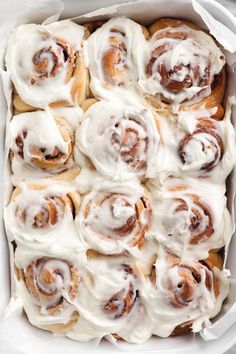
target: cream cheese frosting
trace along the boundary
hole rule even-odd
[[[75,221],[78,233],[83,243],[87,243],[87,248],[93,249],[105,254],[119,254],[125,251],[139,255],[138,247],[148,233],[152,219],[152,210],[150,197],[141,186],[132,184],[121,184],[103,183],[103,185],[99,184],[98,188],[95,186],[94,190],[84,196],[81,205],[80,211],[77,216]]]
[[[135,49],[145,43],[145,38],[140,25],[130,19],[123,17],[118,17],[109,20],[93,33],[86,42],[85,47],[85,54],[90,72],[91,76],[91,89],[94,95],[99,98],[108,98],[117,97],[117,95],[122,95],[127,89],[131,95],[132,94],[137,83],[138,76],[135,61]]]
[[[157,168],[158,179],[161,181],[171,176],[177,176],[203,178],[214,183],[223,183],[232,170],[236,160],[236,142],[235,129],[230,120],[231,114],[231,99],[229,99],[226,110],[225,116],[223,120],[217,121],[210,117],[214,114],[213,109],[209,111],[202,107],[198,110],[191,110],[179,112],[178,115],[168,114],[168,116],[158,113],[159,129],[161,133],[161,142],[159,149]]]
[[[146,44],[145,49],[142,50],[142,54],[140,57],[140,49],[138,55],[135,56],[139,74],[139,85],[143,92],[153,95],[160,94],[169,102],[173,102],[179,104],[189,100],[193,103],[199,101],[211,92],[211,84],[215,75],[219,74],[225,63],[225,59],[224,55],[220,49],[209,35],[202,31],[193,29],[185,25],[181,25],[176,28],[168,27],[157,30]],[[163,86],[160,72],[162,68],[166,68],[167,72],[173,71],[169,79],[178,83],[182,83],[187,80],[192,83],[189,87],[185,87],[174,92]],[[206,83],[199,86],[199,77],[207,78]],[[147,76],[147,66],[151,62],[151,72]],[[172,37],[167,35],[172,33]]]
[[[26,24],[20,26],[13,30],[8,41],[6,57],[6,66],[9,73],[18,93],[24,102],[32,106],[40,108],[45,108],[51,103],[61,101],[67,102],[69,104],[73,104],[71,90],[74,80],[71,76],[72,67],[71,66],[71,57],[74,57],[75,53],[81,51],[83,36],[84,38],[84,27],[76,24],[71,21],[67,20],[46,25]]]
[[[16,240],[17,244],[25,247],[29,246],[36,251],[42,250],[42,252],[48,252],[49,248],[56,254],[63,249],[68,249],[69,253],[72,243],[74,248],[85,252],[86,248],[80,243],[74,226],[73,205],[73,197],[76,203],[80,204],[80,196],[75,192],[75,188],[62,185],[58,185],[52,184],[48,185],[40,184],[27,185],[26,183],[21,183],[17,190],[15,190],[10,202],[5,211],[6,227],[8,231],[12,236],[12,240]],[[68,238],[64,236],[68,234]]]
[[[153,218],[152,229],[150,233],[158,242],[162,244],[174,254],[178,255],[181,259],[191,261],[198,259],[207,259],[209,250],[219,249],[229,242],[233,232],[233,226],[231,220],[230,214],[227,208],[227,200],[225,194],[225,184],[217,185],[204,181],[188,178],[169,178],[162,187],[157,188],[149,182],[148,187],[150,188],[153,200]]]
[[[155,119],[151,111],[142,105],[137,100],[136,104],[131,105],[124,103],[120,101],[101,101],[94,104],[87,110],[77,131],[76,138],[76,145],[80,151],[89,157],[99,173],[114,180],[125,180],[136,177],[154,177],[156,168],[158,148],[160,138]]]
[[[12,167],[13,173],[19,178],[26,179],[45,177],[67,170],[75,165],[73,155],[73,151],[75,131],[82,114],[82,109],[70,107],[68,108],[61,108],[49,109],[42,111],[29,112],[20,114],[13,117],[8,126],[7,135],[7,139],[10,144],[10,148],[12,152]]]
[[[151,320],[153,324],[153,333],[161,337],[166,337],[170,335],[177,326],[186,322],[191,322],[192,330],[197,332],[204,326],[209,324],[209,318],[214,317],[221,307],[223,302],[229,291],[229,286],[226,275],[217,268],[213,268],[213,273],[209,273],[209,269],[204,266],[200,268],[199,272],[200,278],[193,286],[192,292],[187,302],[182,305],[174,305],[172,301],[172,297],[171,289],[180,289],[179,296],[181,300],[181,289],[179,284],[184,287],[184,282],[182,283],[181,273],[178,269],[178,265],[170,265],[168,262],[168,256],[165,249],[160,247],[155,265],[156,277],[154,284],[150,283],[146,288],[143,288],[142,296]],[[218,296],[214,293],[213,274],[218,278],[220,291]],[[206,287],[206,276],[209,277],[210,286]],[[184,267],[188,268],[188,264],[184,263]],[[190,266],[193,267],[193,262]],[[178,291],[175,293],[178,295]]]

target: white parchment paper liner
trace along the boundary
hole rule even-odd
[[[228,96],[234,96],[236,88],[236,20],[229,12],[220,5],[212,0],[156,0],[141,0],[134,3],[115,5],[73,18],[75,22],[82,23],[103,18],[108,18],[122,15],[127,16],[143,24],[149,24],[161,17],[173,17],[186,18],[208,28],[221,45],[226,49],[227,61],[229,66],[228,85]],[[51,354],[52,348],[56,348],[57,353],[75,353],[79,350],[89,354],[98,343],[77,343],[62,337],[54,336],[50,333],[37,329],[30,325],[22,312],[22,305],[19,299],[12,297],[0,326],[0,345],[2,353],[25,353],[34,354],[38,353]],[[11,116],[11,89],[9,76],[4,70],[4,57],[7,39],[10,30],[20,24],[33,22],[38,23],[49,23],[57,20],[63,8],[62,3],[58,0],[39,1],[30,0],[22,2],[18,13],[0,25],[0,59],[1,83],[6,98],[5,107],[0,112],[1,142],[4,142],[3,133],[4,125],[8,123]],[[217,320],[213,321],[212,326],[202,330],[201,335],[206,341],[219,338],[236,323],[236,260],[234,256],[236,251],[236,239],[230,243],[227,266],[230,270],[232,275],[232,283],[230,295]],[[117,344],[117,349],[111,348],[110,343],[104,342],[95,352],[115,352],[122,350],[132,352],[154,352],[177,348],[183,353],[190,350],[194,354],[194,335],[191,334],[183,337],[162,339],[152,338],[147,344],[138,346],[125,343]],[[4,204],[8,202],[11,188],[10,181],[9,168],[6,157],[7,152],[2,163],[5,168],[5,173],[1,175],[4,192]],[[230,184],[229,197],[229,208],[234,219],[235,177],[232,173]],[[14,275],[11,271],[11,293],[14,294]],[[234,125],[236,126],[236,110],[234,107],[232,116]],[[10,251],[11,267],[13,263],[13,255],[12,246],[10,245]],[[75,7],[74,14],[79,12],[79,2]],[[6,153],[8,150],[8,144],[6,140]],[[108,340],[113,341],[108,336]]]

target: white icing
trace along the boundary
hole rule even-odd
[[[98,189],[94,185],[94,190],[86,195],[83,200],[81,205],[80,212],[75,219],[78,234],[83,243],[87,244],[87,247],[98,251],[105,254],[118,254],[126,251],[139,255],[139,251],[135,246],[139,244],[139,239],[144,237],[146,232],[146,227],[150,226],[151,220],[151,207],[147,205],[146,209],[141,199],[144,195],[144,191],[141,186],[132,184],[116,184],[108,183],[98,184]],[[142,205],[142,210],[137,211],[137,205]]]
[[[151,111],[139,105],[135,106],[127,105],[119,101],[110,102],[104,101],[100,101],[89,108],[84,115],[80,126],[77,132],[77,148],[90,158],[99,173],[114,180],[126,180],[134,176],[144,177],[154,177],[155,173],[159,140],[159,136],[154,118]]]
[[[167,282],[169,281],[176,286],[181,279],[176,266],[171,267],[167,259],[167,254],[164,248],[160,247],[158,253],[158,257],[155,264],[156,274],[156,284],[149,283],[142,291],[142,300],[143,300],[148,312],[150,321],[153,323],[153,333],[162,337],[166,337],[170,335],[175,327],[187,321],[193,322],[192,327],[193,331],[200,331],[204,322],[210,318],[214,317],[216,313],[220,310],[222,303],[229,291],[229,283],[223,272],[221,272],[216,268],[213,269],[214,274],[219,280],[220,293],[218,297],[216,297],[213,289],[213,278],[210,272],[210,279],[211,289],[206,288],[205,279],[204,268],[200,270],[201,281],[194,286],[193,293],[190,301],[186,305],[181,307],[173,306]]]
[[[198,101],[210,94],[210,86],[216,74],[219,74],[225,63],[225,59],[223,54],[214,41],[209,35],[202,31],[192,29],[184,24],[176,28],[169,27],[156,31],[151,38],[142,49],[142,55],[140,55],[140,47],[137,47],[137,51],[136,58],[139,75],[139,85],[142,91],[151,95],[162,94],[168,101],[176,103],[181,103],[187,100]],[[169,79],[182,83],[187,77],[191,82],[190,87],[181,89],[176,92],[171,91],[162,85],[159,69],[163,65],[168,72],[174,70]],[[194,68],[198,71],[201,78],[205,78],[205,69],[209,67],[209,83],[199,87],[199,77],[195,74]],[[147,74],[146,68],[152,58],[152,54],[157,48],[164,52],[157,56],[153,62],[150,75]],[[167,33],[183,33],[187,35],[187,39],[157,37]],[[184,65],[175,71],[173,68]],[[192,100],[195,94],[198,94],[196,99]]]
[[[139,45],[145,44],[145,39],[140,25],[129,19],[121,17],[111,19],[94,32],[85,43],[87,56],[88,65],[91,77],[91,89],[94,95],[100,98],[115,97],[124,94],[124,90],[129,90],[129,94],[133,94],[134,88],[137,81],[137,72],[134,55],[136,47]],[[104,56],[112,47],[108,40],[112,37],[113,38],[126,48],[122,51],[121,62],[115,65],[118,71],[124,69],[124,73],[119,76],[122,80],[112,80],[105,71],[103,62]]]
[[[32,297],[29,293],[23,281],[17,282],[16,287],[17,296],[21,297],[25,309],[30,321],[38,327],[44,327],[51,324],[67,323],[73,311],[78,311],[80,315],[75,325],[65,335],[76,340],[87,341],[101,338],[111,333],[116,333],[129,342],[140,343],[144,342],[153,334],[163,337],[169,336],[173,331],[175,327],[187,321],[193,322],[192,329],[198,332],[202,327],[203,323],[218,313],[229,290],[228,282],[223,272],[214,267],[214,274],[219,280],[220,289],[219,296],[215,296],[212,285],[212,274],[208,272],[211,289],[206,288],[204,268],[200,269],[201,281],[195,285],[189,304],[182,307],[174,307],[171,302],[167,279],[171,281],[173,288],[182,280],[176,266],[170,267],[165,249],[160,246],[150,245],[142,249],[140,261],[133,262],[129,257],[105,257],[101,256],[84,258],[82,263],[78,263],[73,254],[67,255],[67,262],[73,261],[80,276],[80,282],[77,296],[72,300],[65,290],[71,283],[58,279],[56,289],[62,289],[62,293],[68,304],[60,312],[53,315],[48,314],[47,308]],[[133,299],[133,305],[130,310],[123,314],[123,307],[122,302],[115,302],[116,306],[113,312],[104,311],[104,307],[110,299],[121,291],[124,297],[131,285],[136,295]],[[28,263],[20,261],[26,253],[26,249],[18,248],[16,254],[16,264],[24,269]],[[155,254],[159,255],[155,263],[156,275],[156,283],[149,281],[149,276],[154,259]],[[133,269],[132,273],[125,271],[125,264]],[[48,261],[55,268],[57,261]],[[35,259],[36,254],[31,254],[31,261]],[[38,251],[37,259],[42,257]]]
[[[220,185],[216,185],[211,183],[188,178],[184,179],[171,178],[158,190],[149,183],[149,187],[153,198],[153,221],[150,233],[158,242],[164,245],[173,253],[179,256],[183,259],[191,260],[198,259],[207,259],[209,250],[221,248],[228,243],[233,233],[233,226],[231,222],[230,215],[226,205],[225,188],[224,184]],[[206,236],[208,228],[212,228],[209,237]],[[200,238],[194,240],[197,236],[203,234]],[[197,196],[200,200],[193,201]]]
[[[70,21],[62,21],[45,26],[32,24],[22,25],[13,30],[9,38],[6,56],[6,66],[9,73],[18,93],[23,100],[30,105],[41,108],[45,108],[48,104],[59,101],[66,101],[72,105],[71,89],[73,82],[73,77],[65,84],[68,68],[69,70],[69,61],[64,59],[63,50],[61,46],[56,44],[55,39],[56,38],[66,41],[75,53],[81,49],[81,45],[84,34],[84,28]],[[48,63],[47,69],[50,73],[53,68],[53,54],[49,53],[48,48],[52,52],[58,55],[59,60],[58,65],[58,70],[56,74],[53,73],[50,77],[42,79],[32,84],[31,79],[39,75],[36,70],[33,61],[35,55],[44,49],[46,50],[41,54],[41,58]]]
[[[18,245],[25,247],[30,246],[36,253],[40,250],[47,253],[51,250],[54,255],[66,249],[70,252],[71,244],[73,244],[74,249],[80,252],[87,250],[79,241],[74,225],[73,216],[68,200],[66,198],[66,194],[75,192],[75,187],[68,188],[68,186],[50,185],[40,189],[30,188],[25,184],[21,184],[20,193],[15,197],[11,201],[5,210],[6,228],[13,236]],[[44,224],[39,223],[35,225],[35,220],[36,214],[44,208],[48,210],[47,198],[51,198],[56,208],[56,222],[53,226],[50,222],[47,222],[47,212],[45,213]],[[24,259],[27,263],[28,257],[24,256]],[[59,201],[54,198],[61,198]],[[60,206],[60,202],[62,203],[62,207]],[[31,252],[28,256],[31,257]]]
[[[214,183],[223,183],[235,164],[236,158],[236,141],[235,130],[230,120],[231,114],[231,108],[230,103],[228,103],[225,116],[222,121],[217,121],[211,118],[212,112],[207,111],[204,107],[196,111],[191,110],[184,112],[179,112],[177,118],[171,115],[167,116],[158,115],[159,124],[161,135],[161,144],[159,144],[157,169],[159,181],[164,181],[168,176],[199,177],[203,177]],[[181,159],[179,152],[181,141],[192,134],[192,136],[184,149],[184,153],[185,164]],[[207,131],[203,131],[196,134],[201,128],[201,119],[207,120],[213,127],[206,127]],[[215,136],[217,134],[222,143],[222,150]],[[212,162],[211,168],[203,168]]]
[[[94,338],[101,338],[110,333],[116,333],[123,336],[127,340],[131,342],[140,343],[146,341],[151,335],[151,327],[148,320],[146,311],[138,294],[138,290],[142,282],[142,275],[133,265],[128,262],[126,258],[115,259],[89,258],[86,266],[86,270],[80,267],[79,272],[81,279],[79,286],[78,293],[75,299],[71,299],[64,290],[63,293],[69,305],[54,315],[50,315],[37,307],[37,302],[28,292],[26,287],[22,281],[17,282],[17,294],[23,297],[24,307],[31,322],[40,327],[51,324],[68,322],[69,317],[73,311],[77,310],[80,314],[79,319],[74,327],[67,335],[78,340],[90,340]],[[117,309],[112,312],[104,310],[106,303],[115,295],[122,292],[122,296],[126,297],[131,285],[133,301],[129,310],[125,310],[124,304],[121,297],[117,303]],[[68,273],[68,270],[62,261],[48,260],[47,266],[50,270],[50,262],[52,267],[56,267],[58,262],[59,270],[64,269],[64,273]],[[65,289],[70,285],[59,277],[57,284],[52,284],[58,289]],[[126,264],[128,264],[129,269],[133,269],[131,274],[126,271]],[[69,274],[65,274],[64,279],[70,279]],[[132,331],[129,330],[132,326]]]
[[[34,280],[45,294],[53,294],[48,296],[44,296],[44,300],[39,300],[32,295],[30,293],[26,285],[23,281],[16,281],[16,292],[21,299],[29,320],[32,324],[42,328],[52,325],[59,324],[65,324],[69,322],[73,313],[77,309],[71,304],[72,300],[69,294],[72,279],[68,261],[66,261],[53,258],[45,258],[45,261],[38,266],[33,268],[33,272]],[[64,299],[64,305],[55,313],[50,313],[50,307],[55,305],[60,302],[62,296]],[[53,274],[53,282],[50,284],[45,284],[43,277],[43,271]]]
[[[73,153],[69,155],[68,144],[72,143],[73,145],[74,134],[82,113],[82,109],[70,107],[72,108],[60,108],[43,111],[38,111],[27,113],[23,113],[13,117],[9,124],[9,128],[7,132],[8,138],[12,142],[10,147],[14,154],[12,161],[12,169],[17,178],[21,179],[37,177],[46,177],[64,170],[73,167],[74,163],[73,158]],[[68,155],[68,160],[65,156],[65,163],[61,166],[55,169],[44,170],[36,166],[32,161],[34,157],[33,148],[44,149],[44,156],[53,154],[54,148],[57,148],[62,154]],[[65,128],[70,137],[69,141],[65,141],[62,136],[56,121],[56,117],[58,117],[65,121]],[[19,144],[17,145],[16,137],[20,137],[23,145],[23,158],[19,153]]]
[[[142,284],[142,274],[140,274],[134,269],[135,275],[126,273],[121,263],[126,264],[127,260],[125,259],[112,260],[99,258],[97,259],[90,259],[87,265],[87,269],[90,277],[84,279],[84,286],[80,297],[78,297],[79,307],[80,312],[85,319],[92,325],[94,336],[96,328],[100,336],[110,333],[116,333],[119,335],[124,335],[124,339],[125,339],[131,342],[142,342],[148,339],[151,335],[151,329],[146,320],[146,312],[138,296],[130,312],[114,319],[114,315],[106,313],[103,309],[105,303],[121,290],[128,289],[131,283],[136,292]],[[144,330],[143,334],[140,338],[140,331]],[[143,322],[147,324],[147,326],[143,327]],[[94,282],[91,282],[91,276]],[[130,331],[131,326],[134,328]],[[136,325],[134,326],[134,320]]]

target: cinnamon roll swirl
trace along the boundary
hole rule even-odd
[[[155,276],[152,280],[151,289],[147,288],[143,296],[149,304],[150,315],[153,321],[155,334],[161,337],[166,337],[170,335],[176,335],[185,333],[190,330],[194,332],[199,331],[206,318],[213,318],[218,313],[229,290],[228,283],[226,278],[222,269],[223,263],[221,256],[216,253],[210,254],[209,259],[202,261],[190,261],[186,262],[176,257],[169,253],[166,253],[164,249],[160,249],[157,260],[155,263]]]
[[[79,150],[90,158],[98,172],[107,177],[118,180],[137,176],[140,177],[151,177],[156,174],[155,168],[157,161],[159,138],[158,128],[154,117],[150,111],[143,107],[126,105],[120,102],[118,106],[115,102],[100,101],[89,108],[84,115],[81,124],[78,128],[76,144]]]
[[[10,156],[12,161],[12,167],[13,173],[20,177],[53,175],[67,170],[74,165],[73,153],[74,141],[74,135],[75,125],[81,115],[81,111],[74,108],[69,108],[64,110],[41,111],[37,111],[29,113],[23,113],[12,118],[9,127],[9,134],[11,137],[11,152]]]
[[[144,35],[147,35],[147,31],[141,26],[130,19],[117,17],[109,20],[93,33],[88,40],[88,46],[89,68],[91,76],[91,89],[95,96],[103,98],[111,95],[113,89],[121,88],[131,88],[132,85],[136,85],[137,76],[135,63],[134,62],[134,50],[139,41],[144,41]]]
[[[111,297],[109,300],[104,303],[104,307],[103,308],[105,313],[110,317],[114,319],[118,319],[129,314],[131,311],[133,307],[138,296],[138,292],[137,289],[136,291],[132,282],[130,282],[126,288],[122,289]],[[125,277],[126,279],[130,275],[134,276],[135,277],[133,270],[130,266],[126,264],[122,264],[120,267],[124,269]]]
[[[144,241],[145,237],[151,226],[152,214],[151,204],[149,196],[142,188],[128,185],[106,185],[98,189],[91,192],[84,196],[79,213],[76,218],[76,224],[79,235],[87,244],[88,249],[96,250],[104,254],[118,254],[127,251],[131,251],[135,247],[140,247]]]
[[[84,65],[81,51],[83,38],[85,37],[85,28],[67,20],[51,24],[46,26],[31,24],[22,25],[13,30],[8,42],[6,58],[6,66],[17,92],[22,100],[27,104],[34,107],[44,108],[48,105],[61,102],[65,105],[76,105],[82,102],[86,98],[87,72]]]
[[[32,216],[30,211],[26,209],[22,211],[18,207],[16,211],[16,215],[18,222],[22,225],[29,224],[30,222],[32,228],[40,229],[45,228],[49,226],[54,226],[63,215],[65,210],[66,203],[71,201],[67,197],[59,196],[53,196],[49,197],[46,197],[44,201],[45,203],[43,207],[39,210]],[[32,203],[29,207],[29,210],[32,206]],[[32,217],[31,221],[28,219]]]
[[[209,172],[217,166],[222,158],[224,153],[223,148],[223,142],[214,125],[208,120],[201,120],[197,126],[197,129],[191,134],[186,135],[179,143],[178,153],[181,160],[184,166],[191,167],[191,165],[197,166],[200,170],[205,172]]]
[[[226,205],[225,187],[214,186],[208,183],[198,182],[195,179],[183,181],[178,179],[168,179],[159,193],[153,192],[153,224],[152,233],[158,242],[166,246],[171,252],[183,257],[188,255],[199,259],[208,258],[208,252],[213,249],[218,249],[226,244],[232,235],[233,230],[229,212]]]
[[[75,265],[62,259],[50,258],[45,257],[43,258],[35,259],[24,269],[19,269],[18,274],[19,280],[17,284],[18,290],[24,293],[23,302],[26,313],[31,323],[36,326],[54,332],[66,332],[74,326],[78,319],[79,313],[73,305],[73,302],[77,296],[79,291],[80,277],[79,272]]]
[[[32,244],[36,249],[44,246],[48,247],[59,240],[61,245],[70,247],[71,243],[77,244],[77,236],[72,224],[80,205],[80,197],[78,193],[74,192],[69,192],[63,187],[39,184],[33,184],[31,185],[22,185],[22,188],[15,188],[8,206],[5,211],[6,223],[6,229],[13,235],[17,244],[27,245]]]
[[[117,338],[121,338],[133,342],[141,342],[151,336],[151,329],[147,322],[147,315],[139,294],[140,283],[142,278],[142,273],[136,266],[123,257],[88,257],[88,265],[86,274],[83,279],[84,283],[81,288],[80,296],[78,298],[78,307],[80,315],[86,322],[86,327],[93,329],[89,331],[91,338],[98,337],[102,338],[105,335],[112,334]],[[144,335],[140,338],[141,331]],[[78,333],[80,328],[78,323]],[[93,332],[96,328],[96,334]]]
[[[204,31],[199,27],[187,21],[166,18],[159,20],[150,27],[150,32],[152,36],[147,46],[147,53],[143,63],[139,60],[140,66],[140,74],[139,85],[144,92],[151,96],[151,100],[154,105],[160,106],[162,102],[168,104],[176,104],[180,105],[181,109],[189,108],[196,109],[203,105],[208,109],[215,108],[214,118],[219,119],[223,117],[223,110],[221,103],[224,95],[225,85],[225,58],[223,54],[212,38]]]
[[[197,111],[179,112],[178,116],[168,115],[159,115],[162,143],[159,147],[158,164],[158,176],[160,180],[164,180],[170,176],[194,177],[217,183],[223,183],[231,171],[234,164],[236,147],[235,144],[235,130],[230,120],[231,110],[230,105],[228,102],[225,116],[223,120],[217,121],[212,118],[207,110],[203,109]]]
[[[173,263],[171,267],[166,274],[166,289],[170,296],[170,301],[172,306],[181,308],[189,305],[189,304],[193,299],[196,285],[201,283],[203,276],[205,279],[205,285],[208,291],[214,290],[215,294],[218,294],[219,290],[218,286],[215,288],[211,278],[210,270],[206,266],[199,262],[196,262],[190,265],[188,264],[182,264],[180,260],[174,259],[172,261]],[[175,277],[173,277],[173,273],[178,275]]]

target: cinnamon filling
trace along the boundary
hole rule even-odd
[[[111,143],[123,159],[123,161],[129,165],[134,169],[138,171],[145,167],[146,161],[142,157],[147,151],[149,142],[149,138],[145,137],[144,139],[140,138],[138,130],[132,127],[128,127],[123,131],[121,135],[117,133],[113,133],[111,139]],[[130,121],[134,121],[138,125],[142,125],[134,119],[130,118]],[[120,123],[116,123],[116,128],[120,127]]]
[[[121,317],[130,313],[138,296],[138,292],[134,290],[134,289],[131,283],[129,285],[128,291],[125,289],[123,289],[112,297],[104,306],[104,311],[110,315],[115,319],[119,319]]]
[[[146,232],[150,225],[151,211],[147,198],[144,197],[139,199],[134,206],[125,195],[113,193],[109,193],[104,195],[103,194],[95,199],[91,200],[85,205],[83,214],[84,222],[84,226],[93,238],[95,236],[105,240],[110,240],[117,241],[122,237],[128,237],[130,240],[130,246],[134,246],[140,244]],[[104,209],[110,215],[108,220],[104,223],[101,219],[101,214]],[[147,222],[144,226],[139,218],[143,212],[146,212]],[[120,212],[123,208],[128,215],[125,217],[121,217]],[[113,225],[121,224],[122,225],[113,227]],[[100,220],[101,224],[98,225],[99,221]]]
[[[192,266],[184,264],[180,264],[175,266],[178,270],[178,274],[181,279],[176,287],[170,279],[168,280],[167,285],[170,292],[172,305],[176,307],[184,307],[188,305],[192,301],[196,295],[195,290],[202,281],[201,271],[204,270],[205,276],[205,285],[210,292],[212,286],[211,277],[209,270],[200,263],[196,263],[196,266]]]
[[[126,62],[127,54],[127,50],[125,44],[124,45],[125,34],[115,29],[114,29],[110,32],[119,34],[124,38],[115,37],[117,36],[111,36],[109,39],[109,43],[110,47],[105,53],[102,60],[104,69],[107,76],[112,82],[117,84],[119,85],[123,83],[125,78],[125,71],[127,67]]]
[[[75,60],[75,54],[70,46],[63,40],[58,38],[54,38],[56,45],[56,50],[51,46],[46,47],[39,50],[33,55],[32,61],[34,65],[35,74],[31,77],[30,81],[32,85],[38,84],[42,80],[47,79],[51,77],[56,77],[61,71],[64,64],[68,64],[66,75],[66,81],[69,79],[73,72],[73,64]]]
[[[32,212],[30,208],[35,205],[32,205],[27,208],[23,210],[17,207],[16,214],[17,217],[21,223],[26,224],[29,216],[33,219],[31,227],[34,229],[40,229],[47,228],[53,226],[61,220],[64,214],[67,200],[62,196],[56,196],[54,197],[46,197],[44,200],[44,204],[41,206],[39,211],[32,217]]]
[[[188,218],[185,222],[189,225],[188,228],[191,234],[191,239],[189,240],[190,244],[195,244],[201,242],[210,237],[214,232],[212,217],[208,209],[203,204],[199,202],[198,197],[192,196],[192,201],[193,205],[188,205],[186,201],[182,199],[175,199],[179,204],[177,208],[175,209],[175,213],[181,213],[186,212],[186,217]],[[202,224],[203,223],[204,227],[202,230]],[[190,211],[190,216],[189,214]]]
[[[80,280],[77,269],[73,265],[68,262],[61,260],[49,258],[40,258],[30,264],[27,268],[25,274],[25,279],[27,287],[32,296],[33,296],[40,301],[40,303],[46,307],[48,312],[52,314],[57,313],[60,309],[68,304],[61,292],[67,291],[69,297],[72,299],[75,297],[78,291],[79,281]],[[70,276],[70,279],[65,279],[66,274]],[[58,277],[60,277],[60,282],[58,282]],[[60,287],[58,288],[57,284],[60,284]],[[65,273],[65,269],[67,270]]]
[[[208,150],[210,147],[213,152],[214,152],[214,156],[213,156],[211,161],[205,164],[201,167],[201,170],[208,172],[212,170],[222,158],[223,156],[223,143],[221,138],[217,133],[216,131],[207,127],[201,127],[194,131],[193,133],[186,136],[180,141],[178,152],[181,160],[183,164],[187,164],[188,158],[187,150],[189,142],[197,136],[203,134],[205,138],[205,135],[209,136],[208,140],[208,144],[207,147],[202,142],[202,151],[205,151],[206,147]],[[196,161],[189,161],[189,164],[194,162]],[[211,139],[214,138],[214,140]]]
[[[128,287],[123,289],[117,293],[113,296],[111,298],[104,306],[103,308],[105,312],[113,318],[118,319],[130,313],[138,297],[138,292],[139,291],[135,290],[134,285],[130,282],[128,285]],[[132,268],[128,265],[123,263],[122,267],[126,274],[128,275],[132,274],[135,278],[135,275]]]
[[[24,140],[27,136],[27,131],[25,130],[22,131],[22,136],[19,135],[15,140],[16,145],[18,148],[18,155],[22,158],[24,158],[24,151],[23,153],[24,145]]]

